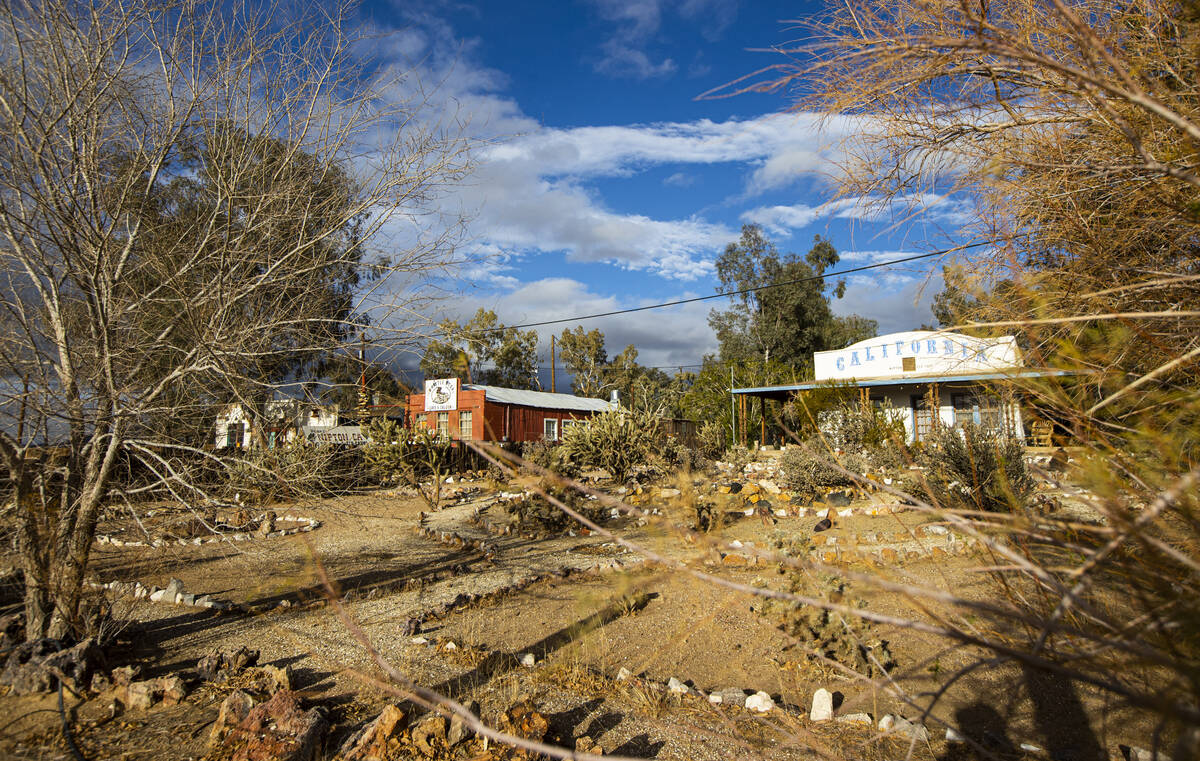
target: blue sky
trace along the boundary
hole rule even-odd
[[[406,3],[370,2],[361,11],[379,31],[372,53],[385,64],[414,67],[424,83],[438,87],[434,101],[468,123],[467,131],[480,141],[472,178],[441,201],[447,209],[466,209],[471,215],[463,251],[472,259],[441,308],[448,317],[465,318],[481,306],[494,309],[507,324],[539,321],[714,293],[717,283],[712,263],[745,222],[760,222],[781,250],[807,251],[817,233],[831,239],[846,267],[918,253],[958,241],[955,231],[965,217],[960,202],[930,196],[928,212],[902,222],[853,198],[831,203],[842,141],[858,129],[851,120],[790,112],[786,92],[701,100],[700,94],[783,59],[765,48],[786,45],[800,34],[786,21],[821,9],[819,3],[780,4],[731,0],[560,0],[553,2]],[[610,355],[634,342],[645,365],[690,366],[717,346],[706,319],[714,301],[580,323],[604,331]],[[930,320],[928,302],[941,283],[922,263],[850,278],[845,298],[834,303],[835,312],[862,314],[879,320],[881,332],[910,329]],[[539,331],[547,364],[550,328]]]

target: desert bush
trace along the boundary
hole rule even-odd
[[[527,442],[522,446],[521,455],[524,460],[539,467],[567,477],[574,477],[578,475],[580,469],[570,456],[567,449],[561,444],[544,440]]]
[[[760,609],[762,614],[773,620],[781,630],[807,644],[810,659],[825,658],[836,662],[866,676],[880,676],[894,669],[896,664],[887,642],[879,638],[874,624],[859,617],[785,600],[768,600]],[[859,609],[867,607],[865,601],[852,597],[845,582],[835,576],[823,576],[819,582],[818,596],[831,602]],[[789,573],[789,593],[811,594],[812,581],[806,573],[793,568]]]
[[[562,456],[581,468],[603,468],[619,483],[624,482],[634,468],[649,463],[661,444],[661,436],[656,419],[650,412],[617,410],[598,414],[584,423],[566,428],[561,446]]]
[[[715,421],[707,421],[698,426],[696,450],[704,457],[708,459],[719,459],[725,450],[727,445],[727,438],[726,427]]]
[[[262,504],[305,496],[335,496],[362,484],[362,460],[360,452],[352,448],[326,444],[312,444],[302,441],[297,441],[284,446],[270,449],[262,448],[250,449],[227,461],[225,469],[225,492]]]
[[[924,477],[916,480],[916,488],[920,496],[944,509],[960,509],[993,512],[1008,512],[1024,506],[1033,490],[1033,481],[1023,458],[1024,448],[1022,442],[995,429],[967,423],[954,428],[942,427],[935,430],[926,440],[926,446],[921,454],[921,463],[926,469]]]
[[[817,442],[810,442],[801,446],[789,447],[780,458],[783,481],[789,489],[799,494],[811,497],[815,496],[830,488],[852,487],[860,483],[831,466],[830,461],[838,462],[843,468],[863,476],[872,470],[868,461],[863,455],[850,453],[837,456],[821,452]]]
[[[672,468],[690,471],[701,470],[708,465],[708,460],[698,451],[686,445],[676,437],[668,436],[663,441],[655,456],[656,460],[663,465]]]
[[[427,428],[402,426],[391,420],[383,419],[370,423],[367,431],[369,442],[362,447],[364,464],[380,485],[400,484],[414,489],[432,511],[440,507],[442,484],[448,472],[451,453],[451,441],[436,436]]]
[[[574,520],[554,504],[537,494],[529,494],[523,497],[508,500],[502,503],[503,510],[514,519],[514,527],[519,531],[541,537],[562,533],[574,524]],[[539,485],[541,489],[591,520],[598,522],[603,519],[605,510],[597,501],[588,499],[578,491],[560,486],[549,479],[542,479]]]
[[[755,461],[755,454],[745,447],[739,445],[735,445],[727,449],[722,457],[722,461],[728,464],[735,474],[742,473],[748,464]]]

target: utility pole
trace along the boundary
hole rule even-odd
[[[551,392],[556,394],[556,369],[555,365],[556,361],[555,348],[556,335],[552,333],[551,338]]]
[[[731,446],[737,443],[736,412],[736,407],[735,398],[733,393],[734,385],[734,369],[731,361],[730,369],[731,419]]]

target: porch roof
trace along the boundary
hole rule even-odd
[[[787,385],[739,388],[730,389],[732,394],[756,396],[775,399],[787,399],[793,392],[825,388],[832,388],[842,384],[853,387],[871,387],[960,382],[975,382],[1009,380],[1021,378],[1064,376],[1072,374],[1070,371],[1053,369],[1029,369],[958,375],[900,376],[886,378],[852,379],[842,382],[821,381]]]

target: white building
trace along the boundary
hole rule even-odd
[[[1010,386],[999,381],[1056,374],[1062,371],[1025,368],[1015,337],[979,338],[942,331],[911,331],[870,338],[842,349],[814,353],[814,382],[790,385],[732,389],[732,394],[785,401],[805,391],[842,384],[858,389],[862,397],[892,412],[903,422],[909,442],[919,441],[935,427],[935,421],[950,427],[969,421],[983,426],[998,427],[1021,439],[1026,433],[1021,408]]]
[[[311,439],[313,434],[335,428],[338,424],[339,405],[323,405],[308,401],[293,399],[275,399],[267,402],[260,416],[253,415],[240,401],[225,406],[217,416],[214,445],[216,449],[235,448],[250,448],[257,445],[255,438],[255,426],[261,427],[262,441],[268,448],[290,443],[303,433]]]

